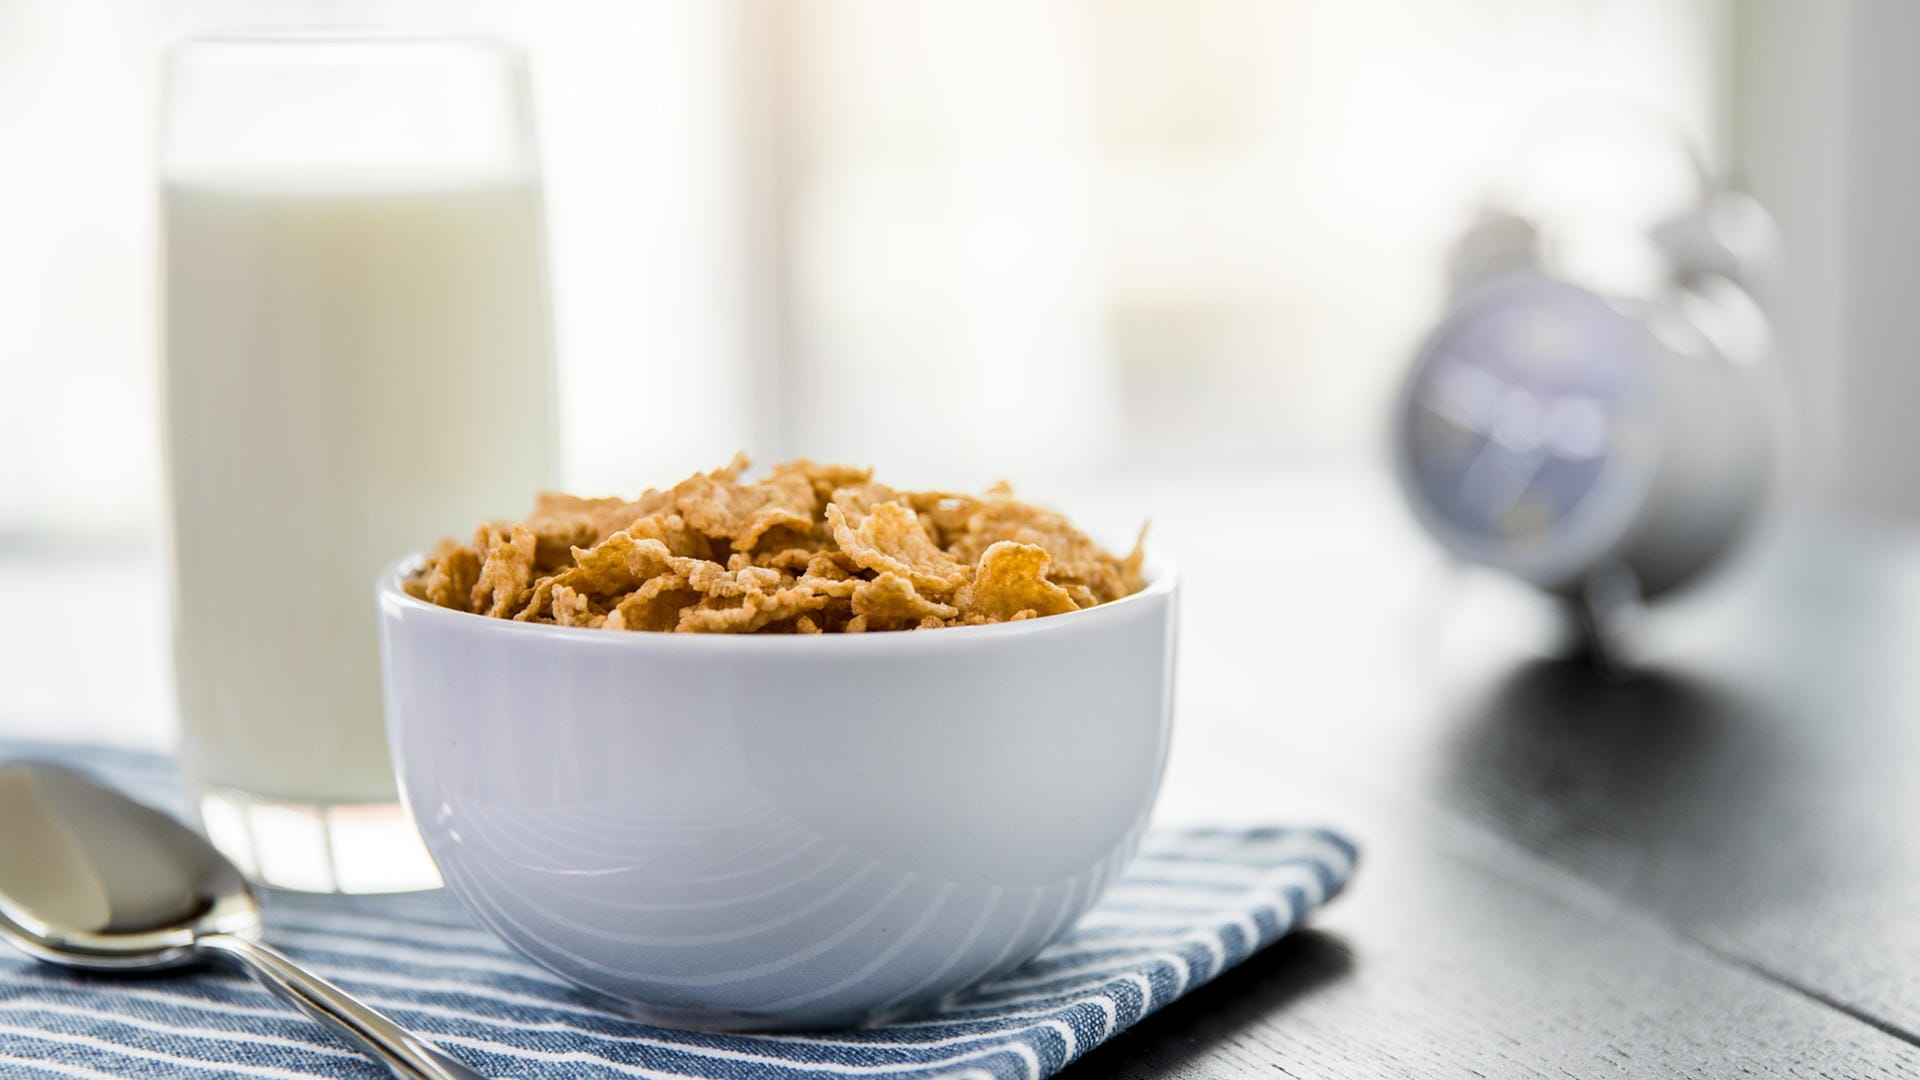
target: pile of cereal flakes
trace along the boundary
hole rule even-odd
[[[1141,545],[1124,558],[1115,557],[1056,513],[1016,500],[1003,482],[979,497],[941,492],[902,492],[871,480],[871,469],[797,461],[776,467],[764,480],[742,482],[748,459],[740,454],[727,466],[629,501],[541,494],[531,515],[517,524],[483,523],[468,544],[445,539],[404,585],[409,594],[441,606],[497,618],[589,628],[716,633],[810,633],[918,629],[1015,621],[1070,612],[1130,595],[1141,588]]]

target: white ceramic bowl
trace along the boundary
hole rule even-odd
[[[1174,573],[1160,568],[1140,594],[1080,612],[994,626],[851,635],[745,637],[611,632],[525,624],[445,610],[406,596],[398,584],[409,560],[383,574],[378,588],[388,729],[404,796],[446,884],[479,920],[536,961],[656,1022],[730,1030],[840,1026],[906,1013],[1024,961],[1074,923],[1132,855],[1157,793],[1169,738],[1177,588]]]

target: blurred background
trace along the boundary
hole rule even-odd
[[[1785,237],[1791,282],[1774,312],[1793,415],[1789,503],[1825,512],[1920,520],[1920,303],[1920,68],[1910,63],[1920,7],[1890,2],[1807,4],[1721,0],[1369,0],[1363,3],[824,0],[469,2],[0,0],[0,549],[90,561],[118,610],[74,610],[29,560],[3,564],[8,604],[39,612],[46,635],[94,642],[72,662],[157,631],[160,599],[149,564],[161,532],[154,159],[161,51],[171,38],[225,27],[364,23],[477,28],[523,45],[529,55],[546,182],[564,480],[571,489],[627,493],[750,450],[763,462],[797,454],[872,462],[905,484],[978,485],[1009,474],[1044,492],[1153,476],[1306,470],[1373,475],[1384,467],[1388,405],[1411,351],[1444,303],[1443,259],[1500,165],[1531,132],[1593,107],[1634,110],[1669,126],[1776,215]],[[12,705],[49,714],[92,715],[66,675],[17,654],[0,660]],[[164,698],[159,656],[90,681],[80,696]]]

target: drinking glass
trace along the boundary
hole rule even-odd
[[[185,777],[207,836],[259,882],[308,891],[372,892],[427,887],[438,881],[397,794],[384,734],[372,588],[378,570],[401,554],[521,509],[553,479],[556,455],[542,200],[522,58],[509,47],[476,38],[366,33],[281,33],[195,38],[167,54],[159,176],[164,268],[164,403],[170,510],[172,630]]]

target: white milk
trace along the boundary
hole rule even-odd
[[[396,797],[383,731],[373,598],[374,577],[387,562],[449,534],[465,536],[483,518],[516,515],[553,476],[556,457],[539,188],[530,180],[424,184],[369,190],[170,181],[162,185],[166,291],[166,401],[173,516],[176,669],[187,769],[198,783],[283,799],[321,803],[390,802]]]

